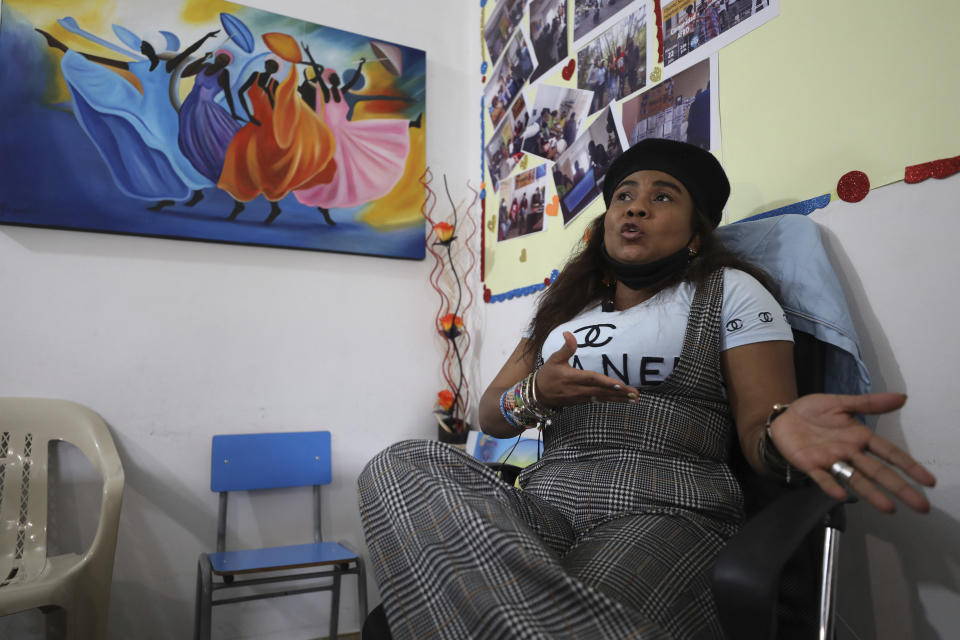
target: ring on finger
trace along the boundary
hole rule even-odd
[[[854,467],[845,461],[837,461],[831,466],[830,471],[833,476],[839,481],[844,482],[849,482],[855,471]]]

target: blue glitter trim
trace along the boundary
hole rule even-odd
[[[488,303],[493,303],[507,300],[532,294],[542,290],[546,287],[545,283],[540,283],[515,289],[501,294],[491,295],[490,299]],[[550,283],[554,282],[559,274],[559,270],[553,270],[550,275]]]
[[[488,68],[488,64],[487,61],[483,61],[480,68],[481,72],[481,73],[485,74],[486,73]]]
[[[830,202],[831,198],[830,194],[824,194],[824,195],[768,211],[737,221],[736,223],[752,221],[773,217],[786,214],[793,214],[808,215],[814,211],[823,208]]]

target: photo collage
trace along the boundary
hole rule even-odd
[[[490,184],[498,198],[488,228],[500,243],[544,230],[553,212],[565,227],[601,195],[603,178],[610,160],[641,139],[656,137],[685,141],[709,150],[718,140],[716,88],[711,103],[711,76],[716,77],[709,54],[721,43],[779,12],[778,0],[663,0],[660,4],[662,20],[663,67],[658,66],[656,24],[650,2],[634,0],[501,0],[485,12],[485,59],[491,68],[484,67],[484,110],[490,124],[486,130],[484,157]],[[559,210],[543,212],[547,202],[555,202]],[[536,182],[530,194],[522,191]],[[666,69],[664,80],[657,75]]]

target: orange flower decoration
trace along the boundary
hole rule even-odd
[[[434,224],[433,229],[437,237],[440,244],[449,244],[453,239],[454,227],[448,223],[444,222],[441,222]]]
[[[440,319],[440,325],[441,333],[445,335],[449,338],[456,338],[462,331],[464,326],[462,318],[453,314],[447,314]]]
[[[454,394],[449,390],[446,389],[437,393],[438,397],[438,404],[444,411],[449,412],[453,406],[455,398]]]

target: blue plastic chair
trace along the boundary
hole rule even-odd
[[[341,576],[357,574],[361,620],[367,614],[365,569],[361,557],[341,543],[321,541],[321,485],[331,483],[331,447],[329,431],[306,432],[218,435],[212,438],[211,475],[211,490],[220,493],[216,553],[201,553],[198,562],[194,639],[210,639],[213,606],[266,598],[328,590],[332,593],[329,638],[337,639]],[[312,485],[314,508],[314,541],[309,544],[227,551],[225,547],[228,494],[232,491],[248,491]],[[294,589],[286,587],[233,597],[213,599],[216,591],[292,581],[311,580],[314,584]],[[317,571],[302,571],[312,567],[324,567]],[[318,585],[315,581],[322,578],[331,578]],[[271,574],[263,577],[246,577],[264,573]]]

